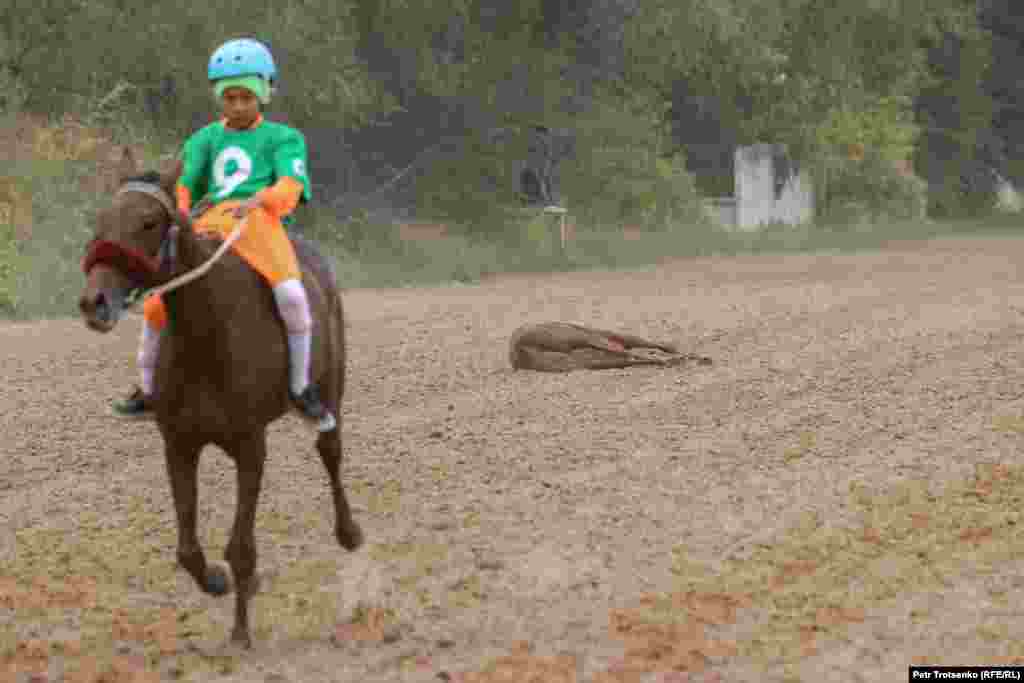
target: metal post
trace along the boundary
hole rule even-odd
[[[559,216],[559,229],[560,237],[559,241],[560,247],[560,254],[564,257],[567,238],[566,229],[566,218],[567,210],[561,206],[549,205],[542,210],[546,214]]]

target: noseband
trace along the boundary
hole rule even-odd
[[[171,225],[166,229],[156,259],[138,250],[111,240],[94,240],[90,245],[82,264],[83,271],[87,274],[97,265],[103,264],[116,268],[130,279],[134,286],[139,287],[153,285],[164,267],[172,268],[176,259],[176,238],[179,227],[176,219],[177,210],[169,194],[157,184],[132,180],[120,187],[114,198],[132,192],[144,194],[158,201],[165,211]]]

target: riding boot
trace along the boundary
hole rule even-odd
[[[113,409],[116,414],[127,419],[135,419],[142,420],[154,418],[154,413],[150,396],[144,393],[140,387],[135,387],[130,395],[126,398],[114,402]]]
[[[137,359],[140,376],[140,383],[127,398],[116,401],[113,405],[113,409],[116,414],[127,419],[149,419],[153,417],[152,398],[154,391],[154,379],[156,362],[161,336],[161,331],[151,326],[148,322],[143,322]]]

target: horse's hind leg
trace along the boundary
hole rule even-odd
[[[569,362],[574,368],[585,369],[618,369],[639,366],[658,366],[665,365],[664,360],[645,358],[626,353],[605,351],[600,349],[587,348],[575,350],[569,354]]]
[[[631,334],[597,328],[585,328],[579,327],[586,332],[588,343],[595,348],[602,348],[613,351],[620,351],[619,346],[625,349],[640,348],[648,348],[657,349],[669,353],[677,353],[677,348],[671,344],[664,344]]]
[[[203,445],[198,442],[170,437],[165,434],[165,459],[177,518],[178,534],[177,561],[193,578],[200,589],[212,595],[224,595],[229,591],[230,583],[222,569],[208,565],[196,533],[197,505],[197,473],[199,458]]]
[[[236,600],[235,621],[231,636],[231,642],[246,648],[251,646],[248,613],[249,603],[257,588],[257,578],[255,573],[256,553],[254,534],[255,517],[261,488],[266,454],[265,431],[261,430],[246,439],[234,444],[227,450],[236,465],[238,491],[236,513],[230,540],[224,557],[230,565],[236,585]]]
[[[664,344],[633,335],[615,333],[611,333],[611,338],[616,341],[620,342],[626,349],[639,348],[648,348],[657,349],[667,353],[677,353],[678,349],[673,344]]]
[[[344,320],[340,298],[336,292],[328,292],[327,300],[329,312],[327,317],[329,334],[326,372],[322,381],[321,392],[327,408],[336,418],[334,430],[320,432],[316,442],[316,447],[328,476],[335,512],[335,534],[340,545],[347,550],[354,551],[363,544],[364,538],[362,530],[353,518],[340,477],[340,468],[342,456],[341,423],[341,402],[344,390],[345,350]]]
[[[330,392],[330,399],[327,403],[329,409],[337,416],[338,426],[331,431],[320,433],[315,444],[328,476],[336,515],[335,533],[339,544],[347,550],[354,551],[362,545],[364,538],[362,530],[353,518],[340,477],[340,466],[342,455],[339,403],[337,392]]]

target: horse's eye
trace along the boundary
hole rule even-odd
[[[149,221],[144,224],[144,230],[149,231],[156,229],[160,226],[160,221]]]

